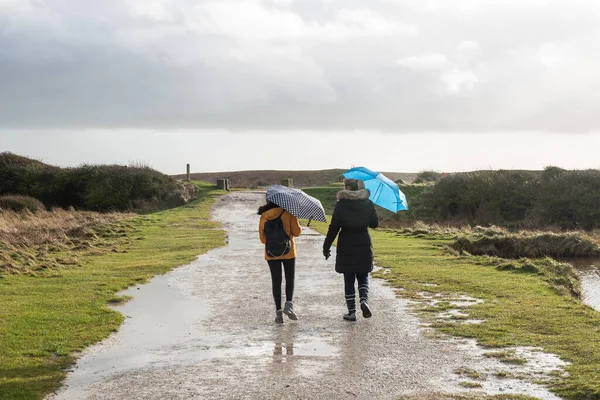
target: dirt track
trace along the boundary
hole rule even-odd
[[[332,259],[325,261],[321,254],[323,236],[307,228],[298,240],[297,281],[295,304],[300,320],[277,325],[273,321],[274,313],[270,290],[270,276],[256,232],[258,218],[255,211],[265,194],[257,193],[233,193],[220,200],[214,209],[214,218],[223,222],[229,238],[228,245],[202,256],[191,264],[154,279],[150,284],[132,288],[124,293],[135,297],[120,309],[128,318],[119,332],[104,342],[86,351],[63,388],[52,400],[87,399],[394,399],[401,395],[417,398],[445,398],[444,393],[523,393],[546,399],[557,399],[542,387],[522,380],[492,378],[492,371],[509,369],[495,360],[481,356],[483,351],[469,341],[433,339],[429,332],[409,310],[407,300],[397,299],[392,289],[379,280],[372,280],[370,301],[374,314],[373,318],[352,323],[342,320],[344,302],[342,277],[334,272]],[[453,372],[463,367],[491,373],[480,389],[464,389],[458,382],[467,380]]]

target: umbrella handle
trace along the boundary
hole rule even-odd
[[[310,219],[309,218],[307,225],[307,227],[310,227],[310,224],[312,220]]]

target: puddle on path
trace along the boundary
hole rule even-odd
[[[193,323],[207,317],[210,311],[207,303],[200,299],[184,296],[174,284],[175,280],[186,280],[190,272],[182,268],[170,274],[156,277],[148,285],[139,285],[128,289],[121,294],[133,296],[135,300],[114,308],[126,316],[126,320],[118,333],[112,336],[100,345],[92,347],[78,363],[78,372],[70,376],[68,383],[72,385],[85,384],[91,376],[109,374],[125,370],[139,368],[161,362],[164,358],[164,353],[160,350],[167,346],[177,346],[200,338],[202,334],[193,328]],[[98,351],[101,346],[103,351]]]

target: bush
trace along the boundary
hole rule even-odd
[[[377,210],[382,226],[396,227],[409,225],[413,222],[419,220],[431,223],[443,223],[453,225],[494,225],[512,228],[539,228],[548,227],[572,230],[576,229],[591,230],[600,228],[600,170],[566,170],[556,167],[548,167],[543,171],[483,171],[463,173],[445,174],[434,183],[410,184],[400,184],[400,188],[406,195],[410,209],[395,214],[379,208]],[[317,193],[316,197],[320,198],[327,209],[332,209],[335,204],[335,196]],[[340,189],[326,188],[332,192]]]
[[[417,183],[416,184],[420,183],[437,182],[444,174],[441,173],[436,171],[423,171],[418,173],[413,183]]]
[[[542,175],[542,182],[536,195],[536,199],[532,212],[538,225],[546,225],[555,226],[565,229],[583,229],[590,230],[600,227],[600,170],[581,170],[569,171],[550,169],[546,169]]]
[[[143,204],[145,209],[185,204],[189,197],[190,190],[172,178],[148,167],[142,166],[98,165],[85,165],[75,168],[59,168],[51,166],[8,153],[0,153],[0,194],[21,194],[35,197],[51,208],[55,206],[66,208],[71,206],[76,208],[97,211],[121,211],[133,209],[139,204]]]
[[[514,224],[524,221],[532,206],[535,194],[539,187],[539,181],[534,175],[528,172],[499,170],[501,171],[486,171],[454,174],[443,177],[435,184],[432,195],[432,204],[436,218],[443,220],[450,219],[460,219],[476,224]]]
[[[28,209],[27,210],[33,212],[45,210],[44,204],[40,201],[32,197],[28,196],[9,195],[0,196],[0,210],[8,210],[18,212]]]
[[[555,227],[563,229],[579,229],[592,230],[600,227],[600,170],[579,170],[569,171],[554,167],[547,167],[543,172],[537,173],[526,171],[485,171],[455,174],[443,177],[433,187],[431,203],[432,207],[431,211],[437,221],[461,220],[473,224],[536,227]]]

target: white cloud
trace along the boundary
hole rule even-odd
[[[333,18],[323,23],[305,20],[300,15],[289,10],[273,9],[266,8],[259,3],[251,1],[242,1],[220,0],[205,3],[197,7],[196,11],[208,16],[213,24],[207,26],[203,23],[203,28],[212,29],[216,33],[230,36],[240,39],[282,42],[307,40],[312,41],[333,41],[348,40],[366,37],[389,36],[395,34],[412,35],[416,34],[416,27],[387,19],[380,15],[368,9],[341,9],[336,12]]]
[[[445,56],[441,54],[428,54],[417,56],[412,56],[401,59],[397,61],[398,65],[412,69],[419,70],[439,70],[443,68],[448,64],[448,60]]]
[[[270,0],[271,3],[276,6],[282,8],[289,8],[293,5],[295,1],[293,0]]]
[[[561,66],[566,64],[570,61],[566,49],[561,45],[557,43],[548,43],[539,47],[537,51],[537,57],[540,63],[546,67],[551,68]]]
[[[504,9],[538,9],[556,2],[555,0],[462,0],[450,3],[445,0],[412,0],[411,2],[413,5],[422,7],[431,10],[448,10],[464,12],[472,12],[483,11],[500,7]]]
[[[472,40],[464,40],[459,43],[459,44],[457,48],[458,51],[464,52],[477,50],[479,47],[477,42]]]
[[[441,93],[458,94],[472,89],[479,81],[476,75],[466,66],[462,69],[459,64],[468,64],[465,57],[461,54],[458,61],[452,60],[441,54],[434,53],[417,56],[406,57],[397,61],[397,64],[403,67],[417,71],[423,71],[435,74],[439,76],[439,81],[443,83],[444,89]],[[457,48],[463,52],[467,52],[477,49],[477,43],[473,41],[468,42],[462,41]],[[438,94],[440,91],[434,90]]]
[[[443,72],[440,78],[445,85],[449,93],[456,94],[473,89],[478,82],[477,76],[470,70],[465,70],[453,69],[448,71]]]
[[[168,10],[171,2],[170,0],[126,0],[125,3],[132,15],[147,18],[156,21],[160,21],[166,19],[169,14]]]

